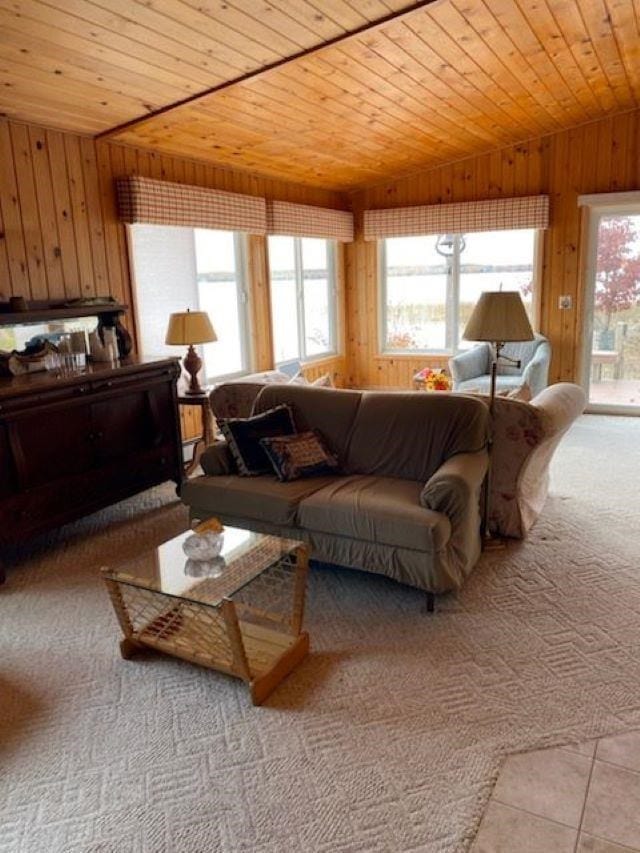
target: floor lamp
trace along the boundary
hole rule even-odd
[[[492,424],[496,391],[496,378],[499,359],[503,359],[518,368],[522,365],[519,360],[504,356],[501,351],[505,343],[532,340],[534,334],[520,294],[514,291],[482,292],[462,335],[465,340],[488,342],[492,347],[490,394],[489,406]],[[485,480],[482,521],[485,544],[491,540],[489,525],[491,479],[491,459],[493,439],[489,441],[489,464]]]

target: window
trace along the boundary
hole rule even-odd
[[[269,255],[271,290],[272,323],[275,363],[279,364],[294,359],[307,360],[336,352],[336,319],[335,246],[333,241],[313,238],[299,238],[275,236],[269,238]]]
[[[168,347],[164,342],[169,314],[188,308],[207,311],[214,327],[218,341],[199,347],[204,363],[205,381],[248,371],[250,362],[249,345],[249,330],[245,281],[245,239],[242,234],[227,231],[146,225],[131,225],[129,231],[135,286],[141,352],[154,355],[182,355],[173,347]]]
[[[530,316],[532,311],[535,254],[537,231],[532,228],[519,230],[393,238],[381,242],[382,298],[382,347],[384,351],[403,352],[451,352],[472,345],[462,339],[463,330],[482,291],[503,289],[520,291]]]

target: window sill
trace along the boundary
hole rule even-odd
[[[331,352],[329,353],[323,353],[301,362],[301,367],[304,368],[315,366],[324,362],[333,361],[342,357],[340,353],[336,352]]]
[[[454,353],[447,351],[424,351],[420,350],[410,351],[399,351],[382,351],[377,354],[377,358],[391,359],[402,358],[412,359],[421,358],[431,358],[444,360],[453,357]]]

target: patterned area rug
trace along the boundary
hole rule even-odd
[[[186,520],[169,487],[157,489],[66,528],[15,558],[6,586],[0,589],[0,852],[5,853],[169,853],[217,851],[326,853],[467,850],[503,758],[509,752],[575,741],[640,727],[640,587],[637,485],[640,468],[640,420],[589,417],[578,422],[560,448],[554,468],[553,494],[529,541],[483,557],[461,594],[440,599],[435,616],[424,615],[422,595],[385,579],[347,570],[318,569],[311,574],[307,621],[314,651],[261,708],[253,708],[242,683],[170,658],[150,655],[123,662],[118,653],[119,631],[97,568],[177,533]]]

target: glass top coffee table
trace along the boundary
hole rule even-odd
[[[240,678],[248,684],[253,704],[261,704],[308,652],[309,636],[302,630],[309,552],[302,542],[230,527],[223,528],[221,533],[211,531],[212,522],[206,522],[194,531],[188,531],[115,567],[103,567],[101,571],[124,637],[120,645],[122,657],[129,658],[141,647],[154,649]]]

